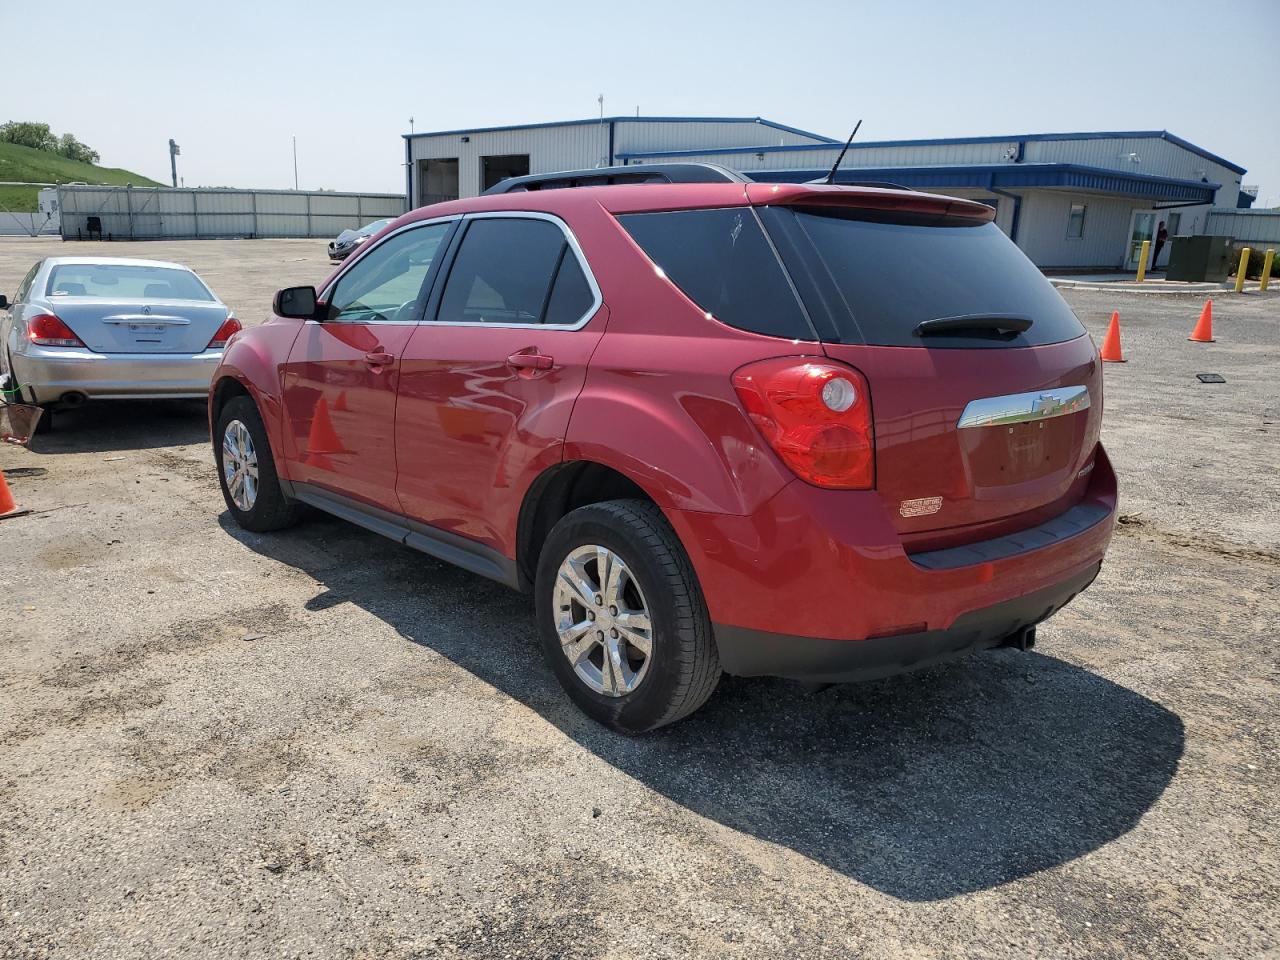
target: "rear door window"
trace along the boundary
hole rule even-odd
[[[1040,272],[994,223],[977,224],[935,217],[924,220],[899,215],[877,217],[868,211],[831,208],[803,209],[767,208],[762,215],[810,309],[824,340],[835,343],[863,343],[888,346],[973,347],[1035,346],[1073,339],[1085,331],[1073,312]],[[1028,330],[1012,335],[960,330],[941,336],[918,337],[912,332],[921,321],[959,316],[976,318],[1017,317],[1032,321]]]
[[[655,265],[698,307],[721,322],[740,329],[786,339],[815,340],[816,336],[751,207],[621,215],[617,219]]]
[[[457,324],[551,324],[571,326],[583,321],[596,299],[575,253],[560,227],[547,220],[524,217],[500,217],[473,219],[467,227],[444,288],[436,318],[437,322]]]

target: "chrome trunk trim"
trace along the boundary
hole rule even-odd
[[[958,428],[964,428],[1011,424],[1043,420],[1076,413],[1088,409],[1091,403],[1087,386],[1080,385],[986,398],[970,401],[965,408],[957,424]]]

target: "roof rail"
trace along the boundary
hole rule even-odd
[[[707,163],[656,163],[617,166],[514,177],[504,180],[484,191],[485,195],[575,187],[653,183],[687,183],[750,182],[748,177],[719,165]]]

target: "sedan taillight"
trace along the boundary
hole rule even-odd
[[[854,368],[821,359],[779,358],[748,364],[734,373],[733,385],[747,413],[775,453],[801,479],[820,488],[872,490],[875,482],[874,435],[869,388],[865,377]]]
[[[27,335],[31,343],[43,346],[68,347],[84,347],[85,345],[81,340],[66,324],[62,319],[50,312],[30,317],[27,322]]]
[[[242,325],[233,314],[229,314],[205,349],[211,349],[225,346],[231,337],[242,329]]]

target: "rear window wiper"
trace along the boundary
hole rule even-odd
[[[975,314],[934,318],[919,322],[913,330],[913,334],[918,337],[953,334],[961,334],[972,331],[983,333],[1005,334],[1011,336],[1027,331],[1034,323],[1029,317],[1005,314]]]

